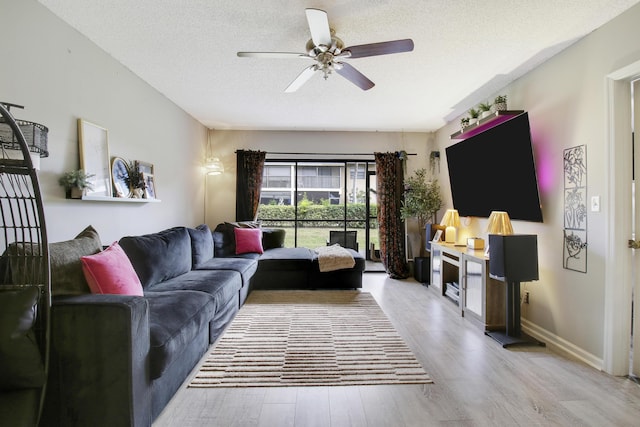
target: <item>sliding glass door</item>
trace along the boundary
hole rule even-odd
[[[370,182],[373,173],[375,188],[375,163],[371,161],[345,161],[323,160],[267,161],[266,160],[263,174],[263,186],[261,194],[261,205],[258,212],[258,218],[266,226],[278,227],[287,229],[286,247],[304,247],[313,248],[327,245],[330,241],[331,231],[351,231],[356,233],[358,250],[368,256],[368,248],[372,239],[377,242],[376,198],[371,199]]]

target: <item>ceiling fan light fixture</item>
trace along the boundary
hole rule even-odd
[[[370,90],[375,84],[365,76],[349,64],[334,62],[336,58],[358,58],[391,54],[412,51],[414,47],[411,39],[389,41],[346,47],[341,39],[335,36],[335,30],[330,28],[326,11],[313,8],[305,9],[311,35],[311,39],[307,42],[305,47],[307,54],[299,54],[283,52],[238,52],[238,56],[269,57],[278,58],[299,56],[317,61],[315,65],[304,69],[300,75],[286,88],[285,92],[294,92],[310,79],[314,71],[322,71],[325,81],[335,71],[343,77],[363,90]]]

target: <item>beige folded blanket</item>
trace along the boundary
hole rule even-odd
[[[319,268],[320,272],[327,272],[342,269],[353,268],[355,265],[355,260],[349,251],[337,244],[328,246],[315,248],[315,251],[318,255]]]

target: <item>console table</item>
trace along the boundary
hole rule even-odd
[[[461,315],[473,321],[486,331],[504,329],[506,324],[505,319],[506,306],[505,301],[505,283],[489,277],[489,258],[484,255],[484,250],[475,250],[462,246],[440,242],[432,242],[431,247],[431,286],[440,292],[444,297],[449,299],[458,305]]]

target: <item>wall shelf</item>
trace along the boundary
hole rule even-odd
[[[78,200],[86,201],[105,202],[128,203],[159,203],[162,201],[158,199],[150,199],[128,198],[124,198],[101,196],[84,196]]]
[[[470,137],[490,129],[523,113],[524,113],[524,110],[504,110],[495,112],[488,116],[479,120],[475,123],[465,128],[464,131],[459,131],[451,135],[450,139],[462,140]]]

